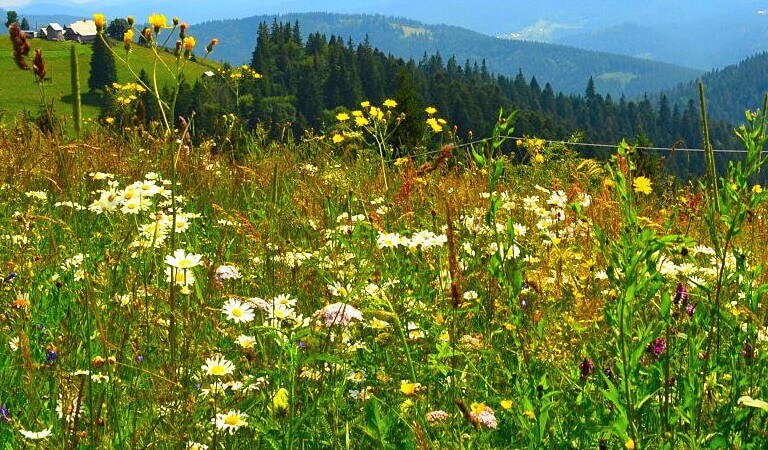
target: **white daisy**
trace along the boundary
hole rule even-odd
[[[254,312],[253,308],[250,304],[241,302],[239,299],[231,298],[223,305],[222,311],[228,319],[236,323],[246,323],[252,321],[254,318]]]
[[[179,269],[187,269],[195,267],[201,264],[202,255],[198,254],[186,253],[184,249],[176,249],[173,255],[168,255],[164,258],[166,264]]]
[[[201,369],[208,375],[218,376],[219,377],[231,374],[234,372],[235,367],[233,363],[220,355],[217,355],[212,358],[207,358],[205,364],[201,366]]]
[[[227,431],[232,434],[240,428],[248,425],[247,419],[248,415],[238,410],[231,410],[225,414],[216,414],[215,423],[216,427],[222,430]]]

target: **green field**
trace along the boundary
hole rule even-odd
[[[24,111],[37,112],[41,104],[41,94],[32,72],[18,69],[13,60],[11,44],[7,37],[1,37],[0,42],[0,72],[4,73],[0,80],[0,95],[3,99],[3,103],[0,107],[0,112],[4,121],[12,120],[19,113]],[[31,56],[38,47],[42,50],[50,80],[44,83],[45,96],[50,100],[54,100],[54,112],[64,116],[71,115],[70,48],[72,42],[57,42],[34,39],[30,41],[32,49]],[[81,87],[83,94],[83,118],[97,117],[99,113],[98,96],[88,93],[88,81],[92,51],[90,45],[76,44],[79,62]],[[130,69],[137,73],[144,69],[151,75],[155,57],[151,49],[135,45],[128,59],[130,67],[116,61],[119,82],[135,81]],[[188,62],[184,69],[188,80],[194,80],[210,68],[204,63]],[[158,81],[161,86],[171,81],[173,77],[162,65],[158,63]],[[176,58],[168,53],[162,56],[170,68],[175,68]],[[120,57],[126,57],[125,52],[121,45],[114,48]]]

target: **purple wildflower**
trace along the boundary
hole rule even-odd
[[[696,305],[697,307],[696,303],[691,303],[686,306],[686,312],[690,318],[691,317],[692,317],[695,311]]]
[[[687,303],[688,295],[687,290],[684,284],[679,283],[677,287],[675,293],[674,302],[677,306],[681,304],[686,305]]]
[[[580,376],[582,381],[586,380],[593,372],[595,367],[593,362],[589,359],[585,358],[579,365],[580,372]]]
[[[487,408],[476,416],[479,423],[490,429],[496,429],[498,426],[496,417],[494,412],[491,408]]]
[[[324,325],[329,327],[335,325],[348,326],[353,319],[362,321],[363,317],[361,311],[345,303],[338,302],[328,305],[314,314],[319,317]]]
[[[448,419],[450,417],[448,413],[443,410],[435,410],[437,411],[432,411],[426,414],[426,418],[427,422],[432,423],[441,422]]]
[[[744,340],[742,345],[741,354],[745,359],[750,360],[754,359],[756,357],[756,353],[752,345],[746,340]]]
[[[9,421],[10,419],[10,414],[5,404],[2,405],[0,405],[0,421],[5,422]]]
[[[661,338],[657,338],[649,345],[648,350],[654,354],[657,357],[661,356],[667,348],[667,342]]]
[[[17,273],[13,272],[9,273],[4,279],[4,283],[9,283],[13,281],[17,278]]]
[[[238,268],[234,266],[230,265],[223,265],[216,268],[215,273],[215,277],[216,281],[221,282],[226,280],[237,279],[242,278]]]

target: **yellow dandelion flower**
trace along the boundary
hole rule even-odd
[[[522,414],[530,420],[534,421],[536,417],[534,412],[530,410],[527,410],[522,413]]]
[[[348,121],[350,118],[349,114],[345,113],[340,113],[336,115],[336,119],[340,122]]]
[[[106,123],[110,125],[114,124],[115,120],[115,118],[113,117],[107,117],[105,120]]]
[[[371,105],[369,101],[364,101],[360,104],[362,108],[367,108]]]
[[[383,102],[383,106],[384,106],[388,108],[393,108],[397,107],[398,103],[395,100],[391,99],[387,99]]]
[[[333,143],[336,144],[340,143],[344,141],[344,136],[340,134],[334,134],[332,138]]]
[[[355,124],[358,126],[365,126],[369,125],[370,121],[367,118],[363,117],[356,117],[355,120]]]
[[[401,382],[400,391],[407,396],[414,395],[421,386],[420,383],[405,381],[405,380]]]
[[[429,115],[433,115],[437,113],[437,109],[434,107],[430,107],[432,106],[425,108],[425,112]]]
[[[544,156],[540,153],[537,153],[533,158],[536,163],[540,164],[544,162],[545,160]]]
[[[650,179],[646,177],[642,176],[640,177],[636,177],[633,182],[634,191],[637,193],[641,193],[645,195],[648,195],[652,193],[652,183]]]
[[[506,410],[507,410],[511,409],[513,405],[513,401],[508,399],[505,399],[500,402],[501,407]]]
[[[430,126],[433,132],[438,133],[442,131],[443,131],[443,127],[438,122],[435,118],[429,118],[426,122],[426,124]]]
[[[157,34],[161,28],[165,28],[167,25],[167,19],[165,15],[155,13],[149,16],[148,22],[154,29]]]
[[[625,443],[625,448],[628,450],[632,450],[636,449],[636,446],[634,440],[631,438],[629,438]]]
[[[752,187],[752,192],[756,194],[758,194],[762,193],[763,189],[760,184],[757,184]]]

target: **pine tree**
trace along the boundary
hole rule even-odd
[[[425,133],[424,114],[422,110],[422,104],[419,100],[413,86],[412,77],[407,68],[403,67],[400,71],[397,77],[397,90],[393,98],[398,102],[398,111],[404,113],[405,118],[399,125],[393,136],[393,141],[395,148],[395,156],[399,157],[407,153],[407,149],[412,149],[420,143]]]
[[[99,35],[95,40],[93,44],[93,50],[91,60],[91,69],[88,84],[91,91],[103,90],[104,87],[111,85],[117,81],[116,67],[114,57],[111,50],[108,47],[107,38],[103,35]]]
[[[7,12],[7,19],[5,24],[6,28],[10,27],[10,25],[14,23],[18,23],[18,15],[16,11],[10,10],[8,11]]]
[[[111,38],[118,41],[122,40],[126,31],[131,28],[127,20],[122,18],[118,18],[111,21],[106,30],[107,35]]]
[[[29,22],[26,17],[24,17],[21,22],[20,26],[22,30],[29,30],[30,28],[30,26]]]

